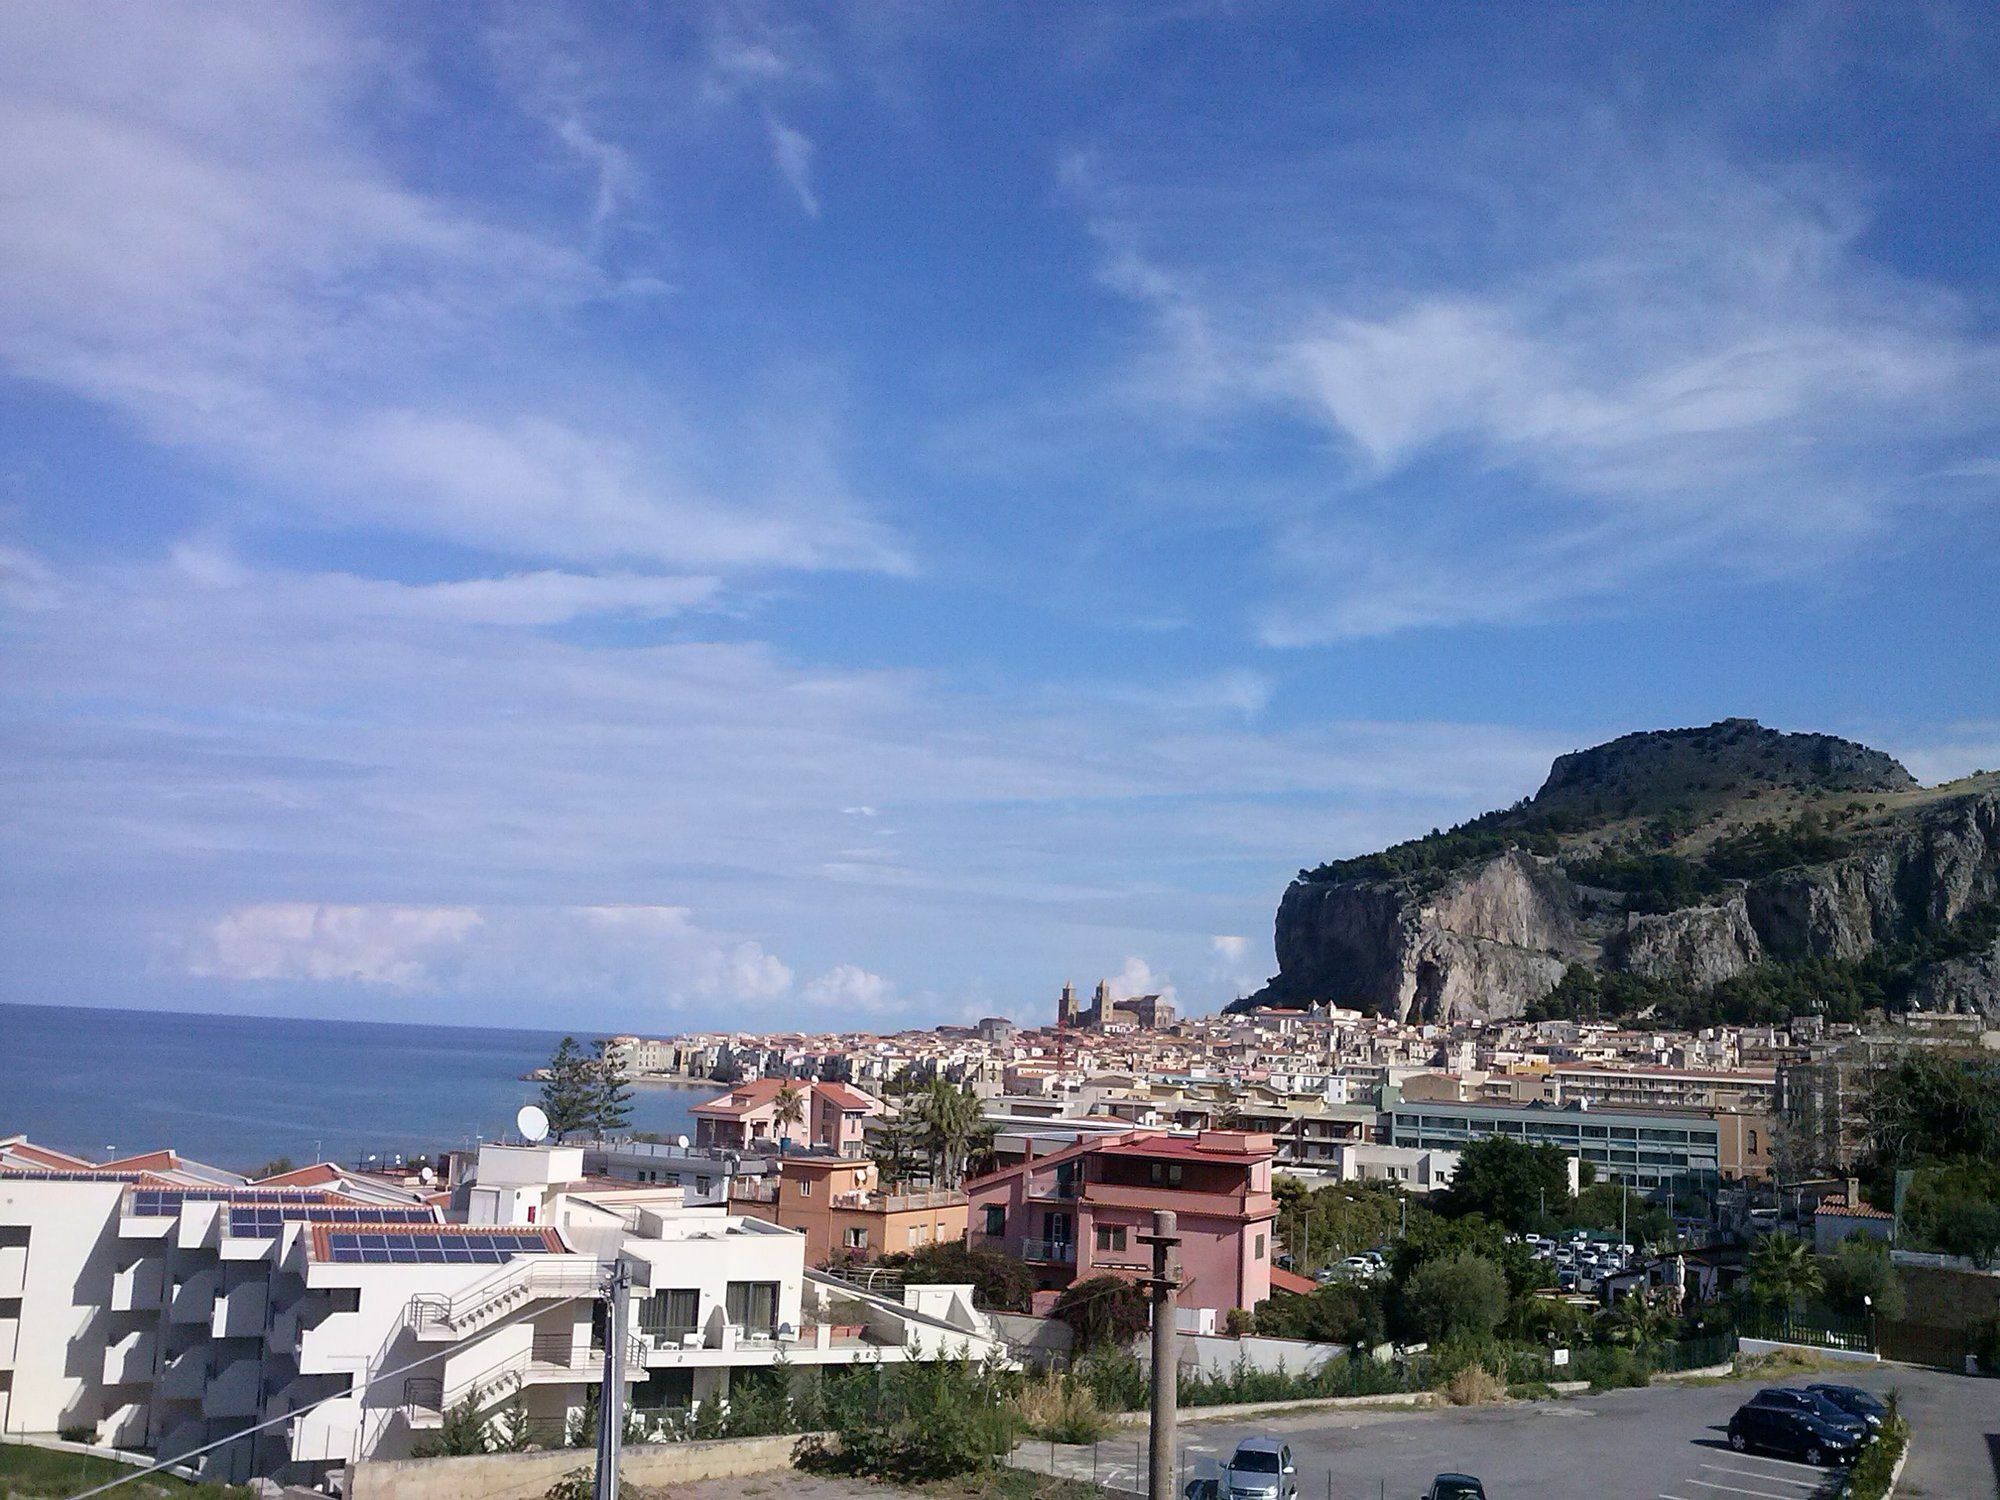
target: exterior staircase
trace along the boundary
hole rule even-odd
[[[472,1336],[534,1303],[595,1297],[602,1288],[605,1272],[596,1258],[585,1256],[534,1256],[510,1261],[495,1273],[452,1296],[419,1295],[410,1300],[406,1322],[418,1340],[428,1342],[456,1342]]]

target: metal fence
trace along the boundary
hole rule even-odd
[[[1745,1337],[1852,1352],[1873,1352],[1875,1348],[1874,1330],[1869,1319],[1825,1310],[1784,1309],[1754,1311],[1743,1318],[1739,1332]]]
[[[1960,1373],[1964,1372],[1966,1356],[1971,1352],[1971,1334],[1969,1329],[1884,1319],[1877,1326],[1878,1348],[1883,1357],[1907,1363],[1925,1365]]]

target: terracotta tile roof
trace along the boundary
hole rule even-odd
[[[10,1159],[19,1158],[21,1165],[58,1170],[93,1170],[97,1165],[86,1159],[33,1144],[22,1137],[0,1141],[0,1155]]]
[[[759,1079],[738,1085],[725,1095],[692,1107],[690,1113],[718,1117],[736,1117],[770,1105],[783,1085],[780,1079]]]
[[[837,1083],[817,1083],[813,1085],[814,1091],[830,1100],[842,1109],[862,1111],[879,1107],[879,1101],[872,1097],[847,1085]]]
[[[1851,1205],[1843,1195],[1821,1199],[1816,1212],[1841,1217],[1874,1220],[1892,1220],[1894,1215],[1866,1205]]]
[[[330,1163],[322,1162],[253,1180],[251,1185],[257,1187],[309,1187],[326,1185],[341,1180],[345,1174],[336,1166]]]
[[[1270,1284],[1273,1291],[1300,1294],[1309,1294],[1319,1289],[1317,1284],[1309,1277],[1274,1266],[1270,1272]]]

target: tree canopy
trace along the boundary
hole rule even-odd
[[[1447,1211],[1457,1215],[1476,1213],[1518,1232],[1545,1215],[1565,1218],[1572,1204],[1567,1156],[1553,1145],[1532,1145],[1495,1135],[1465,1146],[1446,1198]]]

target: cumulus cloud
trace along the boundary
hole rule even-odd
[[[1114,999],[1124,999],[1144,995],[1157,995],[1170,1002],[1176,997],[1176,989],[1170,978],[1164,974],[1156,974],[1146,960],[1138,956],[1127,956],[1119,973],[1108,979],[1111,994]]]
[[[755,942],[705,932],[686,908],[654,906],[489,909],[266,903],[230,910],[197,935],[185,957],[189,974],[227,981],[324,983],[348,981],[413,993],[513,1000],[566,1000],[585,989],[600,1002],[674,1009],[702,1003],[761,1005],[789,994],[793,971]]]
[[[827,1017],[830,1024],[848,1024],[840,1018],[851,1016],[879,1016],[897,1008],[898,1000],[893,983],[854,964],[842,964],[802,986],[798,998],[816,1014]]]

